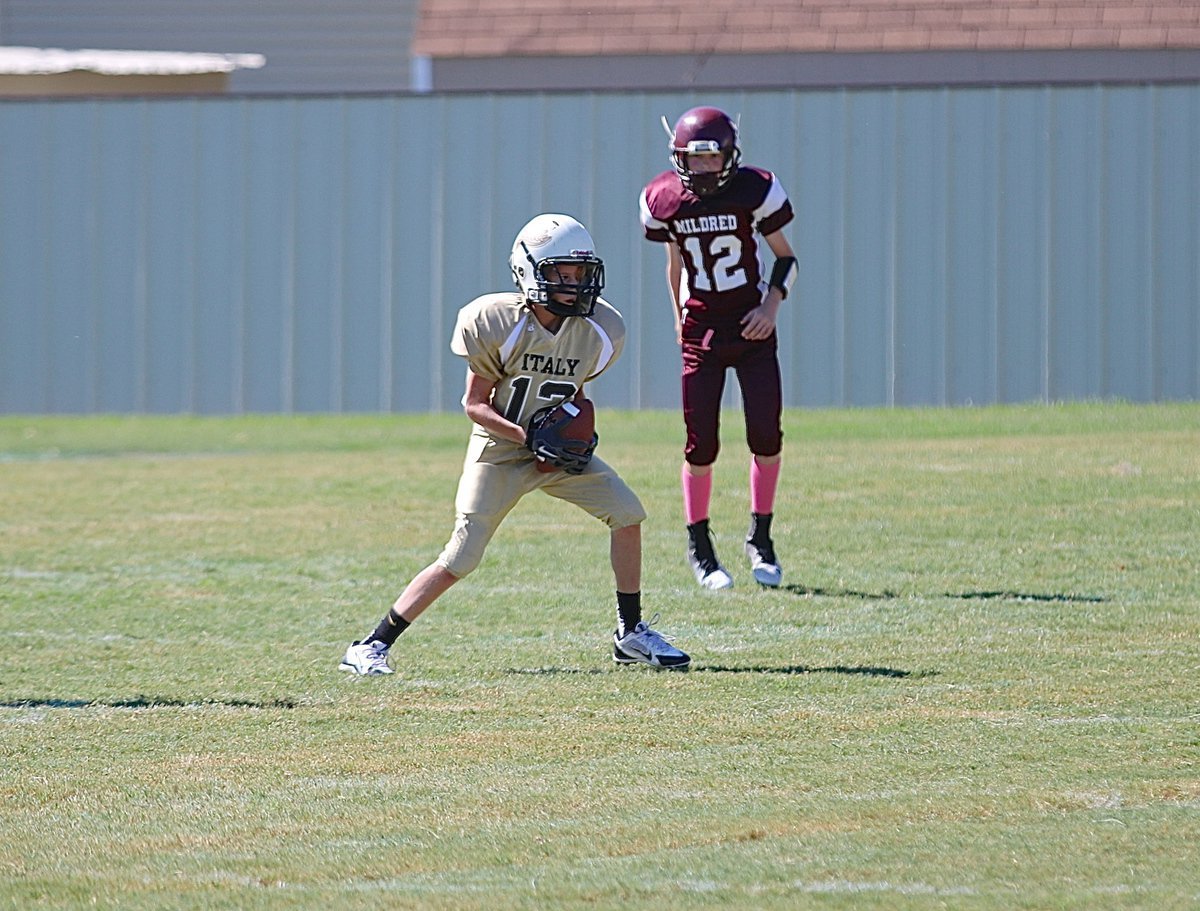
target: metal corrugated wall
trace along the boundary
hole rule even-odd
[[[636,201],[643,182],[667,165],[660,113],[672,118],[700,99],[680,94],[578,94],[0,102],[0,412],[129,412],[418,411],[455,409],[462,390],[462,365],[446,349],[454,311],[481,291],[508,288],[507,251],[516,229],[536,211],[566,211],[587,222],[608,265],[608,296],[625,312],[632,334],[624,357],[599,388],[613,407],[676,407],[679,369],[664,286],[662,249],[641,240]],[[789,230],[802,273],[781,320],[781,351],[788,405],[926,405],[1117,397],[1140,401],[1200,397],[1200,85],[1116,87],[746,92],[702,99],[741,113],[746,159],[777,170],[800,215]]]

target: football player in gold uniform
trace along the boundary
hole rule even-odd
[[[413,578],[372,633],[347,647],[340,668],[361,675],[391,674],[387,653],[399,635],[435,600],[478,566],[498,525],[524,495],[538,490],[574,504],[609,526],[611,562],[616,584],[618,623],[613,639],[614,662],[685,670],[691,660],[641,618],[641,524],[646,514],[637,496],[608,464],[594,456],[580,472],[540,471],[526,435],[533,415],[543,408],[582,397],[585,383],[597,377],[619,357],[626,336],[622,314],[600,297],[605,271],[587,229],[570,215],[546,214],[535,217],[519,231],[509,260],[518,292],[485,294],[459,311],[450,347],[468,363],[463,408],[473,424],[455,502],[456,518],[452,535],[438,558]]]

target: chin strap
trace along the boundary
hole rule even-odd
[[[773,267],[768,286],[779,289],[782,293],[782,297],[786,299],[793,284],[798,274],[798,265],[796,257],[788,256],[777,259]]]

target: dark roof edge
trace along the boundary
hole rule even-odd
[[[836,52],[740,55],[622,55],[575,57],[435,58],[426,61],[428,81],[425,87],[435,92],[585,90],[731,90],[761,88],[802,88],[1125,83],[1200,82],[1200,49],[1190,49],[874,52]]]

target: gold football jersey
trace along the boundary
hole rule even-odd
[[[491,404],[511,422],[526,426],[535,411],[571,398],[588,382],[600,375],[620,354],[626,337],[622,314],[601,298],[590,317],[566,317],[556,334],[548,331],[532,316],[518,293],[497,293],[481,296],[460,310],[450,346],[453,353],[466,358],[471,371],[496,383]]]

